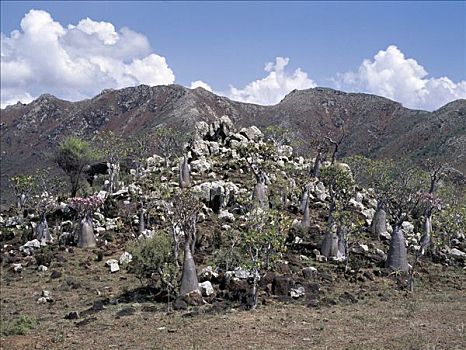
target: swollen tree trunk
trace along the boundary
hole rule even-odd
[[[186,156],[184,156],[182,161],[180,162],[179,169],[179,184],[180,188],[187,188],[191,186],[191,182],[190,169]]]
[[[144,209],[144,205],[142,199],[140,202],[139,217],[138,230],[138,234],[143,234],[145,230],[145,226]]]
[[[395,271],[408,272],[409,268],[407,257],[407,250],[406,245],[405,238],[400,226],[396,224],[397,225],[393,225],[393,231],[390,243],[390,245],[385,266]]]
[[[318,178],[320,177],[320,171],[322,164],[322,154],[320,150],[319,151],[315,159],[313,167],[311,172],[311,176]]]
[[[77,245],[78,247],[87,248],[96,247],[96,242],[94,234],[92,219],[90,216],[85,216],[80,222],[79,233]]]
[[[325,235],[321,247],[321,254],[326,257],[329,258],[337,258],[339,254],[339,240],[337,234],[334,229],[334,226],[330,227],[329,228],[329,229]]]
[[[194,291],[199,292],[198,280],[195,263],[193,257],[191,247],[191,243],[192,239],[186,238],[184,245],[184,255],[182,275],[181,280],[180,291],[180,295],[185,295]]]
[[[120,167],[119,163],[107,163],[107,165],[109,176],[109,193],[113,193],[118,190],[119,178]]]
[[[380,238],[379,237],[387,232],[386,223],[386,213],[383,207],[384,206],[377,206],[377,208],[371,223],[370,230],[370,231],[376,238]]]
[[[425,214],[424,222],[423,227],[424,231],[422,236],[420,240],[421,251],[421,255],[424,255],[426,251],[429,247],[431,242],[432,226],[432,214],[430,211],[426,211]]]
[[[347,256],[348,251],[347,248],[347,241],[346,239],[347,235],[347,231],[346,227],[340,226],[339,226],[337,230],[338,244],[337,260],[338,259],[345,259]]]
[[[302,227],[307,228],[309,228],[311,225],[310,213],[309,202],[309,197],[307,197],[307,198],[304,209],[303,219],[302,223]]]
[[[253,194],[253,201],[258,204],[260,208],[265,209],[267,209],[269,206],[267,192],[267,188],[265,184],[265,178],[264,180],[260,179],[255,186]]]
[[[309,197],[309,185],[305,185],[303,189],[302,194],[299,210],[300,212],[304,213]]]
[[[36,228],[36,238],[42,243],[48,243],[52,241],[52,237],[49,229],[45,214],[42,214],[39,222]]]

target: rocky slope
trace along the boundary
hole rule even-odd
[[[455,101],[434,112],[410,110],[393,101],[373,95],[346,93],[330,89],[320,88],[291,92],[279,104],[272,106],[262,106],[236,102],[213,94],[201,88],[191,90],[178,85],[149,87],[143,85],[119,90],[105,90],[94,98],[73,103],[61,100],[49,95],[43,95],[28,105],[18,104],[1,110],[1,156],[2,172],[1,176],[2,200],[8,198],[7,179],[13,175],[30,171],[39,165],[50,164],[49,156],[61,138],[73,133],[88,139],[101,130],[111,130],[128,138],[134,138],[158,126],[172,126],[190,132],[195,122],[202,120],[210,122],[226,114],[239,126],[256,125],[262,129],[270,125],[279,126],[287,130],[292,139],[301,140],[306,144],[322,138],[329,133],[337,135],[343,126],[347,136],[341,146],[341,155],[363,154],[375,158],[389,157],[393,158],[408,157],[416,160],[427,157],[434,157],[451,163],[464,172],[466,168],[464,160],[466,139],[466,100]]]

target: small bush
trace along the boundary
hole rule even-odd
[[[50,246],[45,246],[41,248],[40,249],[35,255],[36,262],[38,266],[42,265],[46,266],[50,266],[51,263],[54,258],[54,254]]]
[[[7,321],[1,321],[0,326],[0,331],[2,336],[24,335],[28,333],[27,332],[35,327],[37,323],[35,319],[26,315],[21,315],[18,319]]]
[[[139,278],[142,283],[156,283],[158,280],[153,278],[157,276],[160,282],[160,287],[169,292],[175,292],[177,289],[177,283],[179,271],[175,263],[173,256],[171,238],[164,232],[160,232],[155,234],[152,238],[146,238],[132,243],[128,245],[127,249],[133,256],[132,262],[128,266],[128,271],[135,274]]]

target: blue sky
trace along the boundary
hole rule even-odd
[[[280,72],[277,56],[290,59],[282,67],[284,77],[277,83],[293,87],[327,86],[350,91],[362,91],[374,93],[398,100],[409,107],[432,109],[439,106],[428,105],[433,95],[440,96],[436,105],[465,95],[466,87],[462,85],[466,78],[466,2],[157,2],[141,1],[92,2],[52,1],[45,2],[1,1],[1,31],[8,39],[12,30],[19,29],[21,20],[32,9],[45,11],[65,29],[69,24],[76,25],[87,17],[96,22],[112,23],[117,33],[123,26],[144,36],[150,45],[150,50],[144,47],[138,57],[125,56],[124,62],[153,53],[165,59],[168,67],[173,73],[175,82],[189,87],[191,82],[201,80],[216,92],[240,100],[261,103],[275,103],[288,88],[283,87],[277,91],[270,90],[270,84],[263,82],[261,91],[257,91],[249,84],[267,78],[271,72]],[[390,86],[379,76],[389,62],[394,62],[393,72],[398,78],[390,78]],[[446,77],[453,83],[438,92],[441,77]],[[410,86],[400,86],[403,80],[412,80],[406,70],[410,70],[416,81]],[[16,57],[1,57],[6,61],[22,55],[15,46]],[[269,61],[275,64],[265,73],[264,65]],[[374,57],[381,50],[386,53],[379,61]],[[91,92],[84,91],[74,99],[85,97]],[[307,79],[301,75],[293,76],[298,67]],[[30,95],[35,98],[40,88],[36,88]],[[363,66],[364,59],[374,63]],[[122,87],[123,79],[114,87]],[[417,66],[413,66],[409,59],[415,60]],[[162,82],[172,82],[167,76]],[[391,45],[398,50],[387,50]],[[2,87],[11,83],[2,81]]]

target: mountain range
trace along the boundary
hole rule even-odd
[[[408,109],[398,103],[383,97],[360,93],[348,93],[327,88],[316,88],[292,91],[276,105],[266,106],[237,102],[207,91],[203,88],[189,89],[179,85],[153,86],[141,85],[117,90],[105,90],[93,98],[76,102],[70,102],[45,94],[28,104],[17,103],[1,110],[1,176],[2,204],[9,198],[8,178],[16,174],[29,172],[40,166],[50,165],[50,159],[42,155],[52,153],[63,136],[74,134],[89,139],[99,131],[110,130],[129,139],[139,137],[159,126],[172,127],[185,132],[192,131],[195,123],[201,120],[211,122],[226,114],[237,126],[257,125],[261,130],[273,125],[287,131],[290,141],[299,140],[306,145],[313,145],[328,135],[340,136],[342,132],[346,135],[341,144],[339,156],[360,154],[373,158],[406,158],[416,162],[429,157],[447,163],[466,173],[466,100],[456,100],[432,112]]]

